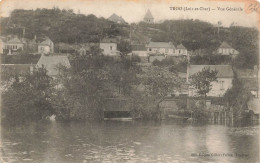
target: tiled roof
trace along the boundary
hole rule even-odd
[[[188,70],[189,76],[190,76],[200,71],[205,67],[207,67],[208,69],[208,67],[212,70],[216,70],[218,71],[217,76],[219,78],[233,78],[234,74],[233,73],[232,67],[229,65],[190,65],[188,66]]]
[[[144,17],[144,19],[153,19],[154,18],[151,13],[149,9]]]
[[[135,44],[137,45],[131,45],[132,49],[132,51],[146,51],[146,49],[145,45],[139,44]]]
[[[42,65],[47,69],[48,73],[48,75],[53,76],[58,75],[58,72],[57,67],[59,64],[63,65],[67,67],[70,67],[70,64],[67,56],[61,55],[54,55],[46,56],[42,55],[38,62],[36,66],[38,67],[42,67]]]
[[[128,101],[126,99],[122,98],[110,98],[105,100],[106,102],[104,107],[104,111],[130,111],[130,108],[128,107],[126,107],[126,105]]]
[[[7,42],[7,43],[14,44],[22,44],[22,41],[16,37],[8,41]]]
[[[126,23],[124,19],[121,17],[115,14],[113,14],[107,19],[109,20],[117,23],[118,22],[122,23]]]
[[[223,41],[219,48],[232,48],[229,44],[224,41],[224,43]]]
[[[185,47],[181,44],[177,46],[177,49],[186,49],[186,47]]]
[[[258,74],[257,69],[236,69],[234,70],[237,74],[238,78],[256,78],[257,76],[257,72]]]
[[[175,46],[170,42],[149,42],[149,45],[148,43],[147,47],[156,48],[175,48]]]
[[[30,72],[30,67],[35,65],[31,64],[1,64],[1,67],[2,71],[6,71],[15,73],[16,74],[21,74],[19,75],[25,74]]]
[[[40,43],[40,45],[46,45],[50,46],[53,42],[48,38],[46,40]]]

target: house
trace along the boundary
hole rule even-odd
[[[38,53],[41,54],[45,54],[54,53],[54,43],[48,38],[46,38],[45,41],[41,42],[38,46]]]
[[[100,43],[100,49],[104,50],[103,51],[104,56],[105,55],[112,56],[117,56],[121,53],[117,50],[117,43],[109,42],[107,43]]]
[[[234,69],[234,71],[237,75],[237,78],[243,83],[244,87],[248,90],[256,97],[257,97],[259,87],[258,78],[258,69],[256,64],[254,67],[254,69],[237,69],[239,68]]]
[[[148,56],[146,48],[144,44],[132,44],[131,46],[132,50],[132,54],[133,56],[137,56],[140,57],[142,63],[143,62],[148,62]]]
[[[232,82],[234,75],[232,68],[230,65],[189,65],[187,69],[187,82],[190,82],[191,78],[190,78],[193,74],[197,73],[203,69],[204,68],[210,68],[211,70],[215,70],[218,72],[217,75],[217,82],[212,82],[212,88],[208,94],[206,95],[216,97],[222,97],[228,89],[232,87]],[[191,86],[189,86],[189,96],[196,96],[196,89]]]
[[[5,51],[9,54],[7,55],[12,55],[16,53],[17,52],[19,51],[17,50],[23,50],[24,46],[23,42],[22,42],[17,36],[13,38],[9,40],[8,40],[4,43],[3,52]]]
[[[54,77],[58,75],[59,74],[59,70],[58,70],[57,66],[62,65],[66,67],[70,67],[70,63],[68,57],[65,55],[49,55],[51,56],[42,55],[39,60],[37,64],[36,63],[36,67],[38,67],[38,68],[43,66],[44,67],[47,69],[47,74],[50,76]]]
[[[256,124],[260,123],[259,122],[260,106],[260,102],[259,98],[254,98],[250,100],[249,100],[247,104],[249,112],[251,113],[250,118],[253,123],[254,125],[256,121],[257,122]]]
[[[147,44],[146,46],[148,55],[149,54],[163,54],[167,56],[168,55],[175,55],[175,47],[172,42],[149,42],[148,46]]]
[[[145,15],[143,21],[144,19],[144,22],[151,24],[155,23],[154,22],[154,18],[151,13],[149,9],[148,9],[147,13]]]
[[[109,20],[119,24],[125,24],[126,23],[124,19],[120,16],[119,16],[114,13],[107,19]]]
[[[181,44],[177,46],[175,51],[175,55],[180,56],[187,56],[188,54],[187,48],[185,47]]]
[[[5,43],[1,37],[0,39],[0,54],[3,54],[4,52]]]
[[[235,55],[239,54],[239,52],[233,48],[227,43],[225,41],[223,42],[222,43],[217,50],[217,52],[215,53],[222,55]]]

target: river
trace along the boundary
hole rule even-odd
[[[139,122],[108,122],[98,123],[61,123],[55,122],[35,123],[28,125],[22,125],[14,127],[1,126],[1,139],[0,143],[2,161],[8,162],[65,163],[69,162],[73,163],[96,162],[191,162],[219,162],[223,163],[228,162],[240,163],[251,162],[259,162],[259,126],[241,127],[229,127],[221,125],[197,125],[169,123]]]

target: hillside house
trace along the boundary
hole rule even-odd
[[[143,21],[144,19],[144,22],[151,24],[155,23],[154,22],[154,18],[151,13],[149,9],[148,9],[147,13],[145,15]]]
[[[133,44],[131,45],[132,49],[132,54],[133,56],[137,56],[140,57],[142,63],[143,62],[148,62],[148,56],[146,48],[144,44]]]
[[[146,46],[147,52],[149,55],[154,54],[163,54],[167,56],[168,55],[175,55],[175,49],[176,49],[174,45],[172,44],[174,43],[168,42],[149,42],[148,46],[147,44]]]
[[[38,53],[41,54],[45,54],[54,53],[54,43],[48,38],[46,38],[46,40],[42,42],[38,45]]]
[[[62,65],[66,67],[70,67],[70,63],[68,57],[65,55],[52,55],[50,56],[42,55],[37,64],[36,63],[36,67],[38,67],[38,68],[43,66],[44,67],[47,69],[47,74],[50,76],[54,77],[58,75],[59,74],[59,70],[58,70],[57,66]]]
[[[191,78],[190,78],[193,74],[197,73],[206,67],[207,69],[208,67],[212,70],[216,70],[218,71],[217,76],[217,82],[212,82],[212,88],[208,94],[207,94],[208,96],[217,97],[222,97],[228,89],[232,87],[232,82],[234,75],[232,68],[230,65],[189,65],[187,69],[187,81],[190,82]],[[196,96],[196,89],[191,86],[189,86],[189,96]]]
[[[126,23],[124,19],[120,16],[119,16],[114,13],[107,19],[109,20],[119,24],[125,24]]]
[[[175,51],[175,55],[178,56],[187,56],[188,54],[187,48],[182,45],[183,44],[181,44],[177,46]]]
[[[241,81],[242,81],[243,84],[246,89],[250,91],[253,96],[257,97],[259,87],[258,78],[257,80],[258,76],[258,70],[257,66],[254,66],[254,69],[234,69],[234,73],[235,71],[237,75],[237,78]]]
[[[236,55],[240,53],[232,47],[227,43],[225,41],[223,42],[222,43],[217,50],[217,54],[224,55]]]
[[[3,54],[4,52],[5,43],[1,37],[0,39],[0,54]]]
[[[11,39],[4,42],[3,47],[3,53],[7,53],[8,55],[12,55],[17,53],[19,49],[22,50],[23,50],[24,46],[23,42],[17,37],[15,37]]]
[[[120,54],[120,53],[117,49],[117,43],[107,42],[103,43],[100,43],[100,49],[104,50],[103,51],[104,56],[105,55],[112,56],[116,56]]]

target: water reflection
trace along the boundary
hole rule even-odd
[[[12,127],[2,126],[1,137],[1,155],[4,160],[10,162],[89,162],[93,161],[110,162],[205,162],[258,162],[259,145],[258,136],[259,126],[252,127],[232,128],[224,126],[213,125],[197,126],[173,124],[158,124],[151,122],[147,123],[133,122],[116,122],[96,123],[92,124],[86,123],[54,123],[42,123],[26,125],[27,126]],[[234,156],[225,155],[225,156],[219,154],[233,154]],[[235,154],[240,154],[240,156],[235,156]],[[210,154],[215,156],[207,156]]]

